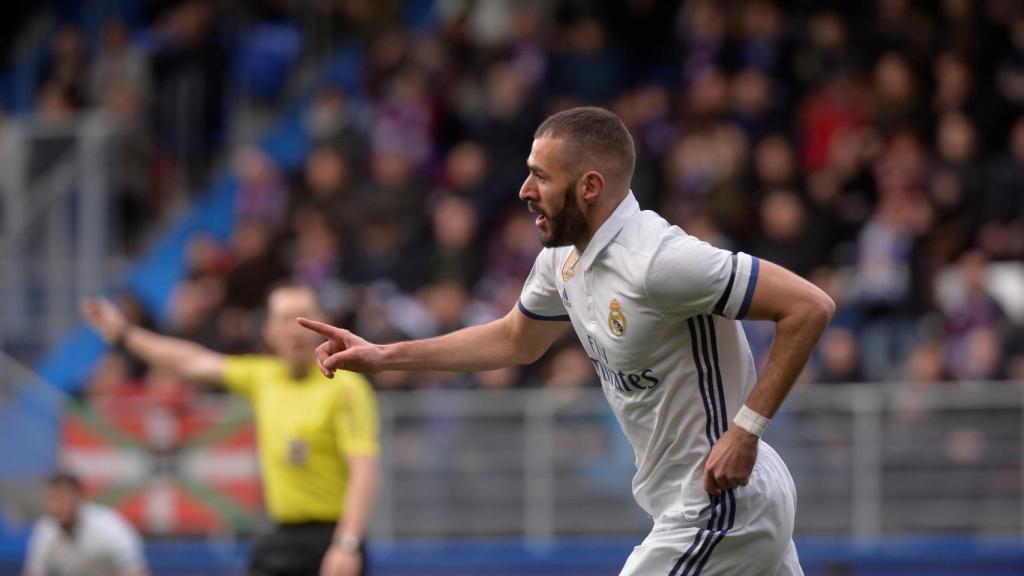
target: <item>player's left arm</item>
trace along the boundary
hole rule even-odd
[[[746,409],[765,419],[773,418],[801,372],[835,311],[835,305],[831,298],[811,283],[784,268],[760,259],[760,269],[746,318],[753,320],[769,320],[776,323],[776,331],[767,362],[745,403]],[[724,490],[747,484],[757,456],[758,437],[734,422],[712,448],[705,466],[704,488],[712,495],[720,495]]]

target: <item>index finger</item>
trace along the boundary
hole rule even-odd
[[[318,333],[327,338],[336,338],[341,336],[341,330],[338,328],[328,324],[298,316],[297,321],[303,327]]]

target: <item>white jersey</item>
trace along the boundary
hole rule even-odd
[[[740,322],[749,305],[758,275],[758,260],[746,254],[717,249],[671,225],[653,211],[643,211],[630,193],[593,237],[581,256],[571,246],[545,249],[538,256],[518,302],[523,314],[537,319],[570,320],[602,382],[604,392],[635,453],[637,471],[633,481],[633,493],[638,504],[655,519],[666,513],[697,514],[708,507],[709,498],[703,487],[703,467],[711,446],[723,433],[755,384],[757,372]]]
[[[72,534],[68,534],[52,517],[44,517],[37,521],[31,534],[25,566],[25,574],[32,576],[115,576],[128,569],[145,570],[146,566],[140,537],[127,521],[110,508],[92,503],[83,503],[79,509],[77,522]]]

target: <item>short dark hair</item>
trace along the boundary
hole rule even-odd
[[[266,296],[267,304],[272,295],[278,291],[287,290],[304,290],[308,291],[313,295],[315,304],[318,309],[322,308],[321,304],[319,291],[311,284],[299,281],[290,278],[286,278],[275,282],[267,289]]]
[[[65,470],[60,470],[52,474],[48,479],[47,486],[53,488],[62,487],[70,489],[77,493],[82,494],[84,490],[80,479],[72,472]]]
[[[596,166],[607,167],[601,171],[629,186],[635,168],[636,156],[633,140],[628,130],[620,118],[610,111],[597,107],[576,107],[559,112],[547,118],[536,130],[533,138],[551,137],[563,140],[569,168],[578,173],[585,171],[581,165],[584,161],[596,161]]]

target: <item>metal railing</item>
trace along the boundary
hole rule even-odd
[[[0,281],[0,346],[16,351],[37,351],[69,328],[77,318],[77,304],[83,296],[96,293],[105,285],[115,265],[110,248],[110,216],[111,183],[108,177],[112,163],[111,149],[113,140],[119,133],[116,125],[98,113],[68,123],[56,124],[26,120],[10,120],[0,124]]]
[[[634,456],[599,389],[538,388],[506,390],[448,390],[380,393],[382,487],[371,532],[377,542],[468,537],[512,537],[542,547],[565,537],[641,537],[652,524],[633,501],[630,488]],[[1024,532],[1024,387],[1012,382],[978,384],[797,386],[765,437],[783,456],[797,483],[799,501],[796,527],[798,534],[865,537],[940,533],[1016,536]],[[233,427],[251,416],[238,399],[221,395],[201,397],[183,417],[207,419],[220,430],[216,414],[232,414]],[[153,445],[151,458],[145,456],[147,439],[141,437],[126,457],[185,472],[189,466],[168,466],[166,446]],[[116,410],[107,398],[95,413],[130,413],[146,419],[135,398],[132,410]],[[243,481],[242,470],[257,482],[255,465],[234,469],[234,482]],[[249,531],[254,527],[236,521],[232,530]],[[257,503],[244,516],[258,518]]]
[[[633,455],[599,390],[536,389],[499,391],[447,391],[382,394],[384,488],[378,507],[375,529],[381,539],[434,538],[474,535],[511,535],[542,543],[563,536],[642,534],[651,523],[633,502],[630,490]],[[798,387],[772,424],[766,438],[784,457],[797,483],[799,497],[797,533],[866,536],[908,533],[1018,534],[1024,531],[1024,441],[1024,394],[1017,384],[1001,382],[975,385],[862,385]]]

